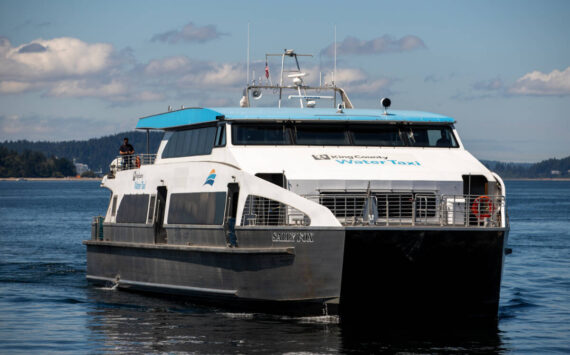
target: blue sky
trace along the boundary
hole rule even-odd
[[[279,53],[285,48],[294,48],[297,52],[314,54],[313,58],[302,63],[316,80],[320,71],[327,73],[333,69],[330,53],[335,25],[337,30],[337,84],[345,88],[357,108],[380,108],[379,99],[389,95],[394,109],[430,111],[455,117],[463,143],[479,159],[528,162],[570,156],[570,1],[294,1],[282,2],[260,1],[53,1],[1,0],[0,5],[0,141],[22,139],[55,141],[93,138],[133,129],[139,117],[166,111],[167,106],[237,106],[246,80],[245,70],[248,21],[251,27],[251,57],[256,76],[263,74],[265,52]],[[273,74],[278,68],[269,63]]]

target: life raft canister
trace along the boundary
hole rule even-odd
[[[141,161],[139,156],[136,156],[135,160],[135,164],[137,168],[140,168],[141,164]]]
[[[487,195],[483,195],[476,198],[471,206],[471,211],[478,219],[487,218],[491,217],[494,211],[494,205],[491,199]]]

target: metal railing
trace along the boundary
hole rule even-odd
[[[303,197],[329,208],[343,226],[361,226],[365,225],[380,226],[447,226],[470,227],[501,227],[501,210],[504,206],[504,198],[500,196],[442,195],[409,192],[394,193],[372,192],[368,193],[322,193],[318,195],[308,195]]]
[[[253,195],[249,195],[246,200],[242,217],[241,226],[257,226],[280,225],[310,225],[310,220],[307,215],[297,209],[277,201]]]
[[[504,196],[442,195],[406,192],[396,193],[371,192],[369,193],[323,193],[316,195],[307,195],[303,197],[327,207],[336,217],[343,226],[413,226],[469,227],[488,228],[501,226],[501,212],[505,207]],[[297,209],[277,201],[253,195],[249,195],[246,200],[241,221],[241,226],[306,226],[311,224],[308,216]]]
[[[144,165],[153,165],[156,158],[156,154],[136,154],[134,155],[124,155],[116,157],[111,163],[110,168],[111,172],[115,172],[125,170],[135,169],[139,168]]]

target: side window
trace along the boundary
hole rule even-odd
[[[217,147],[222,147],[226,145],[226,133],[225,124],[220,124],[222,125],[218,125],[217,128],[216,137],[214,146]]]
[[[208,127],[204,127],[178,131],[173,132],[166,145],[162,154],[162,158],[171,158],[200,155],[207,155],[211,153],[216,135],[217,128],[213,125]]]
[[[400,135],[399,128],[394,125],[387,126],[383,125],[371,126],[357,125],[350,128],[354,145],[361,146],[403,146],[404,142]]]
[[[114,217],[116,215],[117,203],[117,195],[114,195],[112,198],[111,215],[112,216]]]
[[[327,125],[328,126],[318,125],[296,125],[294,135],[296,144],[303,145],[350,145],[350,141],[345,127],[341,126]]]
[[[428,126],[424,127],[412,127],[413,135],[412,145],[424,147],[443,147],[454,148],[458,146],[450,128],[443,126]]]
[[[116,223],[146,223],[147,219],[147,213],[149,201],[149,194],[138,194],[136,195],[124,195],[119,206],[116,219]]]
[[[224,216],[226,197],[226,192],[212,192],[210,193],[173,193],[171,196],[168,217],[168,224],[184,224],[207,225],[222,225]]]
[[[256,125],[248,124],[232,124],[232,143],[235,145],[286,145],[291,144],[291,139],[288,130],[285,126],[281,125],[260,124]]]
[[[150,198],[150,201],[148,210],[147,223],[149,224],[153,223],[154,217],[154,213],[156,201],[156,195],[152,195]]]

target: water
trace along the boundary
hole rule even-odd
[[[514,252],[506,260],[502,288],[498,326],[434,328],[418,327],[375,328],[373,323],[361,328],[354,325],[347,326],[334,317],[292,318],[250,313],[233,313],[226,310],[204,307],[173,300],[89,286],[85,279],[85,248],[80,241],[90,238],[90,223],[92,216],[103,213],[107,208],[109,193],[93,181],[30,182],[0,182],[0,353],[199,353],[311,353],[315,354],[399,352],[406,353],[570,353],[570,181],[507,181],[510,219],[512,226],[509,243]]]

